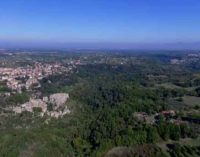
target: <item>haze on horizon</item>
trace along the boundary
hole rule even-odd
[[[155,49],[200,49],[200,0],[163,0],[159,1],[151,0],[140,0],[136,1],[130,0],[103,0],[99,1],[89,0],[31,0],[7,0],[0,2],[0,48],[29,47],[72,48],[137,48],[146,49],[150,48]]]

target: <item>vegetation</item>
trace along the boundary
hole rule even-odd
[[[5,100],[9,103],[8,104],[18,105],[16,104],[22,104],[30,100],[28,99],[30,98],[28,94],[26,93],[20,93],[22,94],[18,94],[12,95]]]
[[[200,133],[200,129],[199,124],[193,124],[181,121],[182,116],[188,115],[188,111],[199,111],[198,104],[190,104],[191,97],[198,101],[199,91],[196,87],[200,85],[196,75],[192,75],[200,72],[196,68],[191,71],[191,66],[187,65],[182,66],[176,65],[172,66],[169,61],[173,56],[169,55],[147,54],[143,56],[130,54],[128,52],[117,54],[106,54],[106,62],[102,62],[104,57],[93,54],[82,56],[82,54],[73,56],[79,59],[84,58],[84,65],[78,65],[74,73],[69,75],[61,74],[42,79],[40,89],[34,89],[32,93],[24,92],[20,94],[15,94],[1,100],[3,105],[12,104],[21,104],[28,101],[30,94],[42,93],[42,96],[58,92],[69,92],[70,98],[67,104],[72,112],[64,117],[56,119],[50,118],[46,115],[40,118],[37,114],[41,112],[41,108],[34,108],[34,114],[27,112],[17,115],[9,114],[5,116],[6,111],[2,111],[0,119],[0,156],[13,157],[21,156],[44,157],[42,156],[57,157],[113,157],[121,154],[121,156],[147,156],[151,157],[168,156],[174,157],[179,156],[187,157],[200,155],[200,147],[184,145],[177,143],[183,138],[196,139]],[[173,109],[177,114],[174,116],[165,116],[160,113]],[[159,147],[159,143],[167,143],[168,140],[173,142],[167,145],[167,152]],[[135,113],[144,114],[147,120],[142,121],[134,115]],[[161,115],[156,119],[151,120],[151,117],[156,117],[157,113]],[[48,110],[52,111],[52,104],[48,104]],[[59,56],[57,60],[64,62],[63,58]],[[51,56],[45,61],[52,61]]]

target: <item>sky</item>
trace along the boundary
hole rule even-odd
[[[42,45],[46,46],[51,45],[58,45],[62,46],[66,43],[76,46],[76,43],[80,47],[85,44],[88,47],[93,44],[93,47],[100,45],[100,47],[112,47],[112,45],[130,48],[132,46],[144,47],[146,45],[162,45],[166,44],[171,45],[177,44],[188,45],[198,47],[200,40],[200,0],[0,0],[0,46],[9,45]]]

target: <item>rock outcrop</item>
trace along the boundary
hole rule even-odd
[[[36,108],[41,108],[42,113],[40,114],[47,112],[47,104],[45,103],[40,99],[30,99],[29,102],[27,102],[23,104],[20,106],[14,107],[13,110],[15,113],[22,113],[24,111],[33,112],[33,109]]]
[[[55,105],[54,109],[56,110],[57,109],[61,106],[63,106],[69,97],[69,94],[63,93],[55,93],[57,94],[53,94],[49,96],[49,103],[54,104]]]
[[[56,118],[64,116],[65,114],[69,114],[70,112],[70,110],[66,107],[68,106],[64,106],[69,97],[69,94],[65,93],[55,93],[57,94],[53,94],[48,97],[43,97],[43,99],[30,99],[29,102],[27,102],[19,106],[12,108],[12,109],[14,112],[19,114],[23,112],[23,111],[34,112],[34,108],[41,108],[41,116],[44,116],[45,113],[50,116]],[[52,111],[48,111],[47,108],[48,105],[46,104],[53,104],[53,109]],[[61,111],[60,107],[63,107]]]

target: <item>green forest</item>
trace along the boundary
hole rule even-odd
[[[172,65],[166,61],[165,55],[152,54],[148,54],[144,56],[127,54],[107,54],[108,60],[106,63],[102,63],[94,64],[94,59],[99,58],[92,54],[89,58],[87,64],[77,65],[75,72],[67,76],[62,74],[50,76],[47,78],[40,80],[41,87],[33,92],[41,92],[43,96],[58,92],[69,93],[69,101],[66,103],[72,112],[61,118],[50,118],[46,115],[43,117],[37,117],[39,110],[35,110],[34,114],[26,112],[16,115],[10,114],[1,117],[0,124],[0,156],[5,157],[109,157],[194,157],[200,156],[200,125],[192,119],[188,122],[183,120],[184,117],[198,117],[200,110],[199,91],[200,78],[199,64]],[[1,98],[1,105],[23,103],[27,101],[32,93],[24,91],[20,94],[14,94],[7,98]],[[194,100],[188,104],[188,100],[195,97],[198,103],[193,104]],[[125,65],[121,63],[124,59],[128,60]],[[168,54],[169,59],[174,57]],[[5,90],[2,86],[0,89]],[[191,113],[195,110],[195,114]]]

